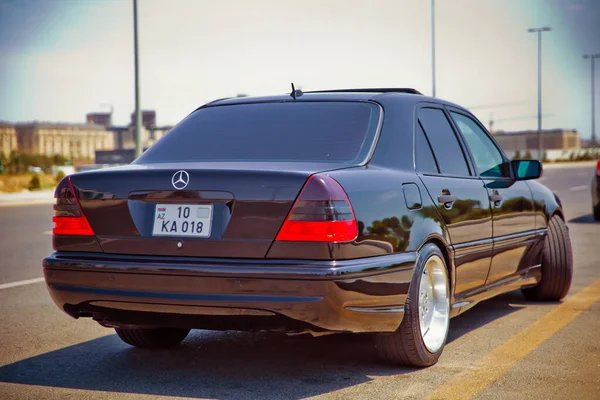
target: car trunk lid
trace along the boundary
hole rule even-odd
[[[244,258],[264,258],[304,184],[315,173],[349,167],[345,164],[260,162],[204,162],[206,163],[140,164],[72,175],[71,179],[84,213],[104,252],[116,254]],[[193,225],[193,216],[201,218]],[[183,220],[186,212],[192,216]],[[198,221],[204,223],[201,230],[198,225]]]

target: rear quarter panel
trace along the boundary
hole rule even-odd
[[[367,166],[331,172],[328,174],[340,183],[347,193],[354,210],[358,225],[358,238],[352,243],[339,243],[330,245],[333,259],[348,259],[415,251],[430,238],[434,237],[448,244],[448,239],[442,219],[422,183],[414,173]],[[409,208],[405,199],[403,184],[413,184],[417,186],[421,200],[420,207]]]

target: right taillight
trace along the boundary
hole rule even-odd
[[[338,182],[329,176],[318,174],[310,177],[294,204],[276,238],[277,241],[337,242],[346,242],[355,240],[358,234],[356,219],[347,194]]]
[[[53,235],[68,235],[93,236],[94,233],[82,210],[74,190],[70,177],[65,177],[59,184],[55,191],[56,204],[54,206],[55,214],[53,218],[54,226],[52,231]]]

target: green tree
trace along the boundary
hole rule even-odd
[[[512,159],[515,160],[519,160],[521,156],[520,151],[521,150],[516,150],[514,154]]]
[[[18,152],[14,150],[10,153],[9,157],[8,168],[8,173],[11,174],[16,174],[21,173],[25,171],[25,166],[24,164],[22,155]]]
[[[66,160],[65,157],[59,154],[56,154],[52,156],[52,161],[53,165],[60,166],[66,165],[65,164]]]
[[[532,157],[531,153],[529,150],[524,154],[523,159],[526,160],[530,160]]]

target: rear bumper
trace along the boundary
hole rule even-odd
[[[43,260],[44,273],[49,292],[57,305],[72,317],[91,316],[106,326],[138,325],[147,326],[180,326],[203,329],[272,329],[290,331],[378,332],[393,332],[400,324],[417,253],[403,253],[363,259],[338,261],[248,260],[169,257],[165,258],[102,254],[57,252]]]

